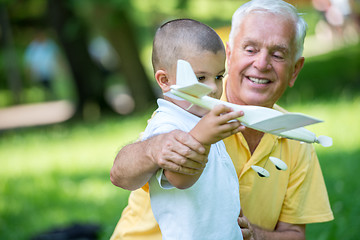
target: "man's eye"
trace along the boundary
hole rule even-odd
[[[284,55],[280,53],[275,53],[274,52],[273,57],[279,60],[283,60],[284,59]]]
[[[246,46],[244,50],[248,53],[254,53],[256,51],[254,47],[251,46],[247,46],[247,48]]]
[[[204,81],[205,80],[205,76],[199,76],[197,77],[198,81]]]

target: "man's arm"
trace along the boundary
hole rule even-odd
[[[305,229],[306,225],[299,225],[282,222],[279,221],[274,231],[265,230],[255,225],[250,223],[246,217],[240,214],[238,221],[239,226],[242,230],[244,240],[305,240],[306,238],[305,233]]]
[[[254,240],[304,240],[306,239],[305,234],[305,226],[307,225],[301,225],[291,224],[283,222],[278,222],[278,223],[274,231],[267,231],[258,227],[254,226],[254,236],[255,236]]]
[[[139,188],[146,184],[153,174],[160,168],[169,169],[167,170],[189,175],[195,175],[202,171],[206,164],[207,158],[204,147],[188,133],[179,130],[175,130],[169,133],[158,135],[147,140],[130,144],[121,149],[117,155],[110,173],[110,178],[112,183],[119,187],[130,190],[134,190]]]

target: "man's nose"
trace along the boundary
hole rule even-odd
[[[266,71],[270,69],[271,69],[270,58],[269,54],[265,52],[259,52],[255,59],[253,64],[255,68],[256,68],[260,71]]]

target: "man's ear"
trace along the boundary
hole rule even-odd
[[[288,87],[293,87],[297,78],[298,75],[303,67],[305,59],[306,58],[302,57],[298,59],[295,65],[294,70],[294,71],[290,80],[288,84],[290,86]]]
[[[229,42],[226,42],[226,62],[227,66],[225,67],[229,67],[230,65],[230,60],[231,50]]]
[[[163,70],[157,70],[155,74],[155,78],[158,84],[162,90],[164,92],[168,92],[170,89],[171,84],[169,80],[167,72]]]

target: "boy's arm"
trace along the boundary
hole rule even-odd
[[[190,135],[192,136],[206,148],[206,154],[209,154],[211,144],[215,143],[223,139],[244,129],[244,128],[239,121],[230,121],[242,116],[243,116],[243,112],[234,112],[228,107],[224,105],[216,106],[198,122],[198,124],[190,131]],[[168,181],[175,187],[181,189],[185,189],[190,187],[198,180],[201,175],[203,170],[197,174],[193,175],[187,175],[170,171],[168,170],[164,170],[164,173]]]

